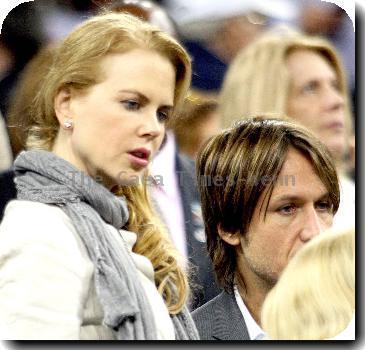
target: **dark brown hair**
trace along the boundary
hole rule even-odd
[[[263,117],[255,117],[242,120],[233,127],[212,138],[198,156],[197,165],[198,184],[201,197],[203,215],[207,240],[207,248],[215,270],[219,284],[227,291],[231,291],[236,265],[236,257],[234,247],[223,241],[218,234],[218,227],[225,232],[245,234],[251,221],[256,206],[261,195],[265,192],[268,196],[267,203],[270,199],[271,193],[282,167],[290,147],[297,150],[308,158],[329,193],[329,200],[335,213],[338,209],[340,197],[338,179],[334,163],[326,147],[304,128],[286,120]]]

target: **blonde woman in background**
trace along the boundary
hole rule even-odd
[[[87,340],[182,339],[198,339],[197,331],[185,306],[188,295],[187,278],[178,263],[179,256],[151,208],[144,181],[150,161],[158,150],[164,137],[165,123],[172,115],[173,109],[182,102],[190,83],[191,69],[190,60],[185,50],[171,37],[158,29],[127,14],[106,14],[89,19],[74,30],[60,45],[54,55],[53,63],[36,97],[28,120],[24,122],[27,151],[21,152],[14,163],[18,198],[8,204],[0,229],[0,328],[9,339],[83,339]]]
[[[321,38],[306,36],[296,32],[284,29],[278,29],[266,33],[239,53],[230,66],[225,78],[219,98],[221,116],[223,127],[228,127],[235,121],[250,115],[258,115],[264,113],[273,113],[279,115],[287,115],[312,131],[330,150],[340,174],[341,196],[341,204],[334,221],[334,227],[343,228],[355,225],[355,187],[353,182],[346,174],[349,169],[347,162],[353,140],[353,131],[351,111],[346,80],[341,62],[336,52],[329,42]]]
[[[292,260],[284,271],[276,285],[267,296],[262,309],[262,325],[270,340],[323,340],[332,338],[341,339],[354,339],[355,285],[355,233],[353,229],[344,231],[323,233],[304,246]],[[341,337],[340,332],[344,332]]]

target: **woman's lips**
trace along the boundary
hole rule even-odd
[[[148,164],[149,163],[147,159],[140,158],[136,156],[132,155],[134,154],[129,154],[129,159],[133,167],[142,168],[146,167]]]
[[[337,122],[332,122],[327,124],[326,127],[326,128],[336,130],[342,131],[344,127],[344,123],[343,122],[339,122],[335,121]]]
[[[139,170],[146,167],[149,163],[151,152],[150,150],[144,147],[140,147],[132,150],[128,152],[128,156],[131,163],[132,167],[138,170]]]

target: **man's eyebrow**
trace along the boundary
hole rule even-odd
[[[281,195],[283,196],[273,197],[272,196],[272,201],[278,202],[287,201],[297,201],[301,199],[301,197],[296,195]]]
[[[298,201],[303,200],[303,198],[302,196],[294,195],[284,195],[274,198],[272,196],[272,201],[278,202],[289,201]],[[326,191],[326,192],[317,197],[318,198],[313,201],[316,202],[320,200],[326,199],[330,196],[328,191]]]

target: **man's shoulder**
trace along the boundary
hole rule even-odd
[[[229,299],[231,295],[224,291],[218,295],[214,298],[198,308],[192,314],[193,319],[199,332],[200,336],[202,340],[209,340],[218,339],[214,335],[217,325],[216,323],[221,321],[226,309],[226,307],[229,303]]]
[[[250,340],[246,325],[242,315],[236,302],[234,294],[223,291],[217,296],[191,313],[202,340]]]
[[[194,320],[197,319],[208,316],[208,317],[214,314],[214,310],[216,310],[217,306],[223,304],[225,299],[227,296],[227,292],[224,291],[209,301],[192,312],[192,317],[193,315]]]
[[[198,308],[194,312],[193,310],[192,316],[195,323],[201,339],[204,340],[208,340],[213,339],[213,332],[215,316],[215,312],[217,304],[220,304],[222,293]]]

